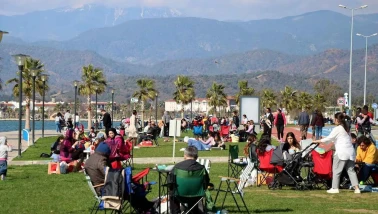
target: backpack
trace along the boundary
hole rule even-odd
[[[193,129],[193,134],[196,135],[202,135],[202,126],[194,126]]]

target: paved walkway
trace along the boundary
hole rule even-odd
[[[17,157],[18,155],[18,131],[11,131],[9,132],[0,132],[0,136],[6,136],[8,140],[8,145],[11,145],[13,150],[11,151],[13,152],[8,152],[8,162],[12,162],[13,158]],[[44,136],[46,137],[51,136],[56,136],[57,134],[55,130],[45,130]],[[26,141],[22,140],[21,150],[23,153],[28,147],[28,145]],[[42,133],[42,131],[40,130],[36,130],[35,137],[35,141],[36,141],[41,137]],[[32,132],[30,132],[30,145],[32,144],[31,140],[32,136]]]
[[[286,138],[286,134],[289,132],[293,132],[297,140],[300,141],[301,139],[301,135],[299,126],[295,126],[297,127],[285,127],[284,130],[284,135],[283,140],[287,139]],[[277,131],[276,127],[273,127],[272,132],[272,137],[278,140]],[[311,139],[312,138],[312,134],[308,133],[307,134],[307,139]]]

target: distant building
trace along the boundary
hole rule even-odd
[[[196,98],[196,99],[192,101],[192,103],[187,104],[183,106],[184,107],[184,111],[188,112],[192,110],[193,112],[200,113],[205,113],[207,114],[212,107],[212,106],[209,105],[209,102],[207,98]],[[176,101],[172,99],[165,101],[165,111],[172,112],[178,112],[182,110],[182,105],[183,104],[177,103],[176,102]],[[227,112],[231,111],[232,108],[236,106],[236,103],[234,97],[228,96],[227,99],[227,107],[217,107],[217,111],[221,111],[225,110]]]

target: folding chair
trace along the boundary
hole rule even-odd
[[[206,186],[205,181],[205,176],[206,174],[205,169],[194,171],[187,171],[175,168],[174,171],[175,181],[173,193],[174,199],[181,203],[184,209],[183,213],[187,214],[194,212],[190,212],[203,200],[205,196],[205,190]],[[203,208],[205,209],[204,203]]]
[[[85,177],[86,181],[90,189],[94,196],[95,200],[95,202],[92,208],[90,213],[93,213],[95,211],[97,214],[97,211],[101,208],[99,207],[102,201],[102,199],[100,195],[98,195],[95,189],[96,187],[100,187],[105,185],[103,184],[93,186],[93,184],[88,174],[87,174],[85,169],[83,170]]]
[[[312,168],[313,178],[310,178],[314,181],[315,185],[314,186],[320,189],[320,188],[324,187],[328,189],[331,187],[328,184],[329,182],[332,178],[332,161],[333,151],[331,150],[323,154],[319,154],[317,151],[313,150],[314,151],[311,151],[312,162],[314,163],[314,167]]]
[[[255,144],[251,144],[251,145],[249,148],[249,159],[247,165],[242,172],[240,176],[240,181],[238,187],[240,190],[244,188],[247,182],[253,171],[254,170],[256,170],[257,172],[256,176],[256,180],[258,177],[258,170],[257,170],[256,169],[258,165],[258,156],[256,150],[256,146]]]
[[[269,175],[270,174],[274,174],[273,180],[274,178],[276,173],[282,171],[282,167],[280,166],[271,164],[270,161],[274,151],[273,149],[268,152],[264,151],[266,152],[260,153],[262,152],[257,152],[259,163],[259,168],[261,172],[261,178],[257,186],[261,186],[262,183],[266,181]]]
[[[222,138],[227,137],[229,136],[230,127],[225,125],[222,125],[221,128],[220,133],[221,137],[224,137]]]
[[[239,149],[238,145],[230,145],[229,147],[229,151],[228,168],[228,177],[237,178],[239,177],[239,175],[244,168],[245,167],[247,166],[247,163],[241,162],[243,163],[238,162],[234,162],[235,159],[239,159]]]
[[[129,166],[133,168],[134,168],[133,155],[133,151],[134,147],[132,142],[127,140],[124,142],[127,143],[130,149],[130,157],[126,160],[122,161],[123,168],[125,168]]]
[[[211,162],[209,159],[197,159],[197,162],[204,166],[206,170],[208,173],[209,174],[210,174]]]

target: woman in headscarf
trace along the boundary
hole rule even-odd
[[[61,144],[60,153],[60,161],[70,162],[72,159],[72,153],[74,150],[74,148],[72,148],[73,143],[74,145],[75,139],[74,141],[75,133],[73,129],[68,129],[65,134],[65,138],[62,145]]]
[[[118,135],[116,129],[114,128],[110,128],[109,131],[109,135],[105,142],[109,147],[111,151],[111,152],[109,156],[109,161],[111,162],[112,168],[117,169],[118,169],[122,168],[121,161],[125,160],[129,158],[130,158],[130,148],[126,145],[122,136]]]

